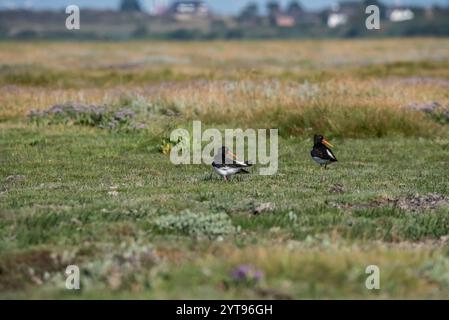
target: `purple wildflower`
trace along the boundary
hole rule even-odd
[[[263,275],[263,272],[250,265],[240,265],[235,268],[231,273],[231,277],[235,282],[239,283],[254,284],[258,282],[262,279]]]
[[[116,111],[109,110],[104,106],[99,106],[91,104],[87,105],[71,103],[64,104],[56,104],[43,111],[32,110],[28,115],[31,120],[35,121],[41,118],[45,118],[49,120],[49,123],[67,123],[81,125],[96,126],[100,128],[117,129],[121,127],[135,129],[141,129],[145,128],[145,124],[137,124],[131,121],[137,116],[134,111],[130,109],[124,109]]]
[[[53,106],[48,110],[47,111],[48,114],[60,114],[64,113],[65,109],[64,111],[64,106],[60,105],[55,105]]]
[[[124,122],[130,119],[134,118],[135,114],[132,110],[126,109],[122,109],[124,110],[118,110],[120,111],[116,112],[114,116],[115,120],[119,121],[120,122]]]

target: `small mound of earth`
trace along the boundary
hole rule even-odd
[[[345,192],[344,186],[342,184],[338,183],[335,184],[329,188],[329,192],[332,193],[334,193],[341,194]]]
[[[385,207],[392,206],[402,210],[412,212],[416,212],[432,210],[442,207],[449,207],[449,197],[435,193],[431,193],[426,195],[418,195],[420,194],[406,196],[395,199],[390,198],[386,197],[385,198],[377,199],[371,202],[362,204],[352,204],[330,203],[331,206],[342,209],[364,209]]]
[[[25,176],[21,175],[11,175],[7,177],[6,176],[5,183],[12,183],[20,181],[24,181],[26,178]]]
[[[253,210],[253,214],[261,214],[262,212],[273,211],[276,209],[276,205],[274,203],[270,203],[271,202],[267,203],[263,203],[256,206]]]
[[[7,177],[3,180],[4,181],[0,180],[0,191],[7,191],[8,188],[14,185],[19,184],[26,180],[26,177],[22,175],[11,175]],[[3,192],[0,193],[0,194],[1,195]]]
[[[449,197],[442,195],[433,193],[423,196],[417,195],[413,196],[409,196],[400,198],[396,201],[395,206],[402,210],[411,211],[416,211],[429,210],[436,209],[443,206],[449,206]]]

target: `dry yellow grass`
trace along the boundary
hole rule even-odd
[[[378,135],[383,135],[381,127],[389,128],[388,122],[397,120],[404,124],[408,124],[408,129],[398,128],[398,132],[405,131],[419,135],[427,133],[431,134],[437,126],[429,121],[423,114],[411,111],[404,107],[413,103],[426,103],[437,101],[443,104],[449,103],[448,94],[445,87],[425,83],[411,85],[403,84],[399,81],[386,81],[381,79],[358,80],[346,78],[339,80],[333,79],[316,83],[302,82],[294,82],[286,80],[234,80],[186,81],[169,84],[151,84],[144,86],[129,86],[108,88],[60,89],[25,87],[0,87],[1,119],[24,117],[32,109],[43,109],[58,103],[73,102],[85,104],[114,104],[124,96],[137,96],[144,101],[158,102],[175,107],[185,117],[191,119],[200,119],[211,124],[222,124],[231,123],[242,126],[277,127],[285,130],[285,134],[302,134],[306,128],[327,128],[336,135],[345,135],[350,136],[356,133],[363,135],[364,128],[371,125],[377,126]],[[373,130],[368,129],[370,135]]]
[[[409,111],[403,107],[415,103],[426,103],[437,101],[442,104],[449,104],[449,64],[449,39],[431,39],[333,41],[329,40],[303,41],[196,42],[188,43],[158,42],[104,43],[64,43],[48,42],[26,43],[0,43],[0,119],[22,118],[32,109],[42,109],[58,103],[114,104],[123,96],[137,96],[143,101],[171,106],[187,119],[199,119],[212,124],[232,123],[236,125],[258,127],[279,127],[285,135],[300,134],[309,128],[321,129],[325,128],[337,135],[374,135],[380,136],[391,133],[422,135],[431,134],[439,128],[421,114]]]
[[[178,68],[204,68],[209,70],[219,67],[223,70],[257,67],[280,69],[284,71],[292,71],[292,65],[300,70],[312,66],[320,69],[333,66],[358,65],[363,65],[375,63],[388,63],[400,61],[408,62],[419,61],[447,61],[449,54],[449,39],[439,38],[416,38],[412,39],[352,40],[271,41],[225,42],[221,41],[180,43],[174,42],[79,43],[37,42],[33,43],[15,42],[0,43],[0,61],[2,65],[36,64],[46,67],[68,69],[107,66],[135,62],[143,62],[148,67],[156,67],[162,63],[165,57],[165,64],[175,63]]]

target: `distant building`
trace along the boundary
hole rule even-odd
[[[281,8],[278,2],[276,1],[272,1],[267,4],[268,19],[269,19],[271,25],[275,26],[279,26],[285,24],[283,23],[289,24],[291,19],[286,15],[282,13]]]
[[[389,12],[388,16],[390,21],[395,22],[400,22],[404,21],[413,20],[415,15],[414,16],[414,12],[411,9],[403,7],[396,7],[392,9]]]
[[[309,13],[304,10],[298,1],[291,1],[287,7],[286,10],[282,10],[280,6],[277,2],[273,1],[268,3],[267,8],[269,21],[272,26],[281,27],[292,27],[296,25],[315,24],[320,23],[321,21],[318,15],[313,13]]]
[[[170,16],[176,20],[181,21],[185,21],[190,20],[196,18],[204,18],[209,16],[210,11],[207,5],[202,1],[175,1],[171,6],[167,12]]]
[[[295,18],[293,16],[284,14],[278,14],[274,19],[274,24],[279,27],[291,27],[295,26],[296,22]]]
[[[357,15],[361,12],[362,4],[361,2],[349,1],[344,1],[346,2],[341,2],[333,7],[329,14],[327,19],[327,23],[328,27],[333,28],[343,25],[347,23],[351,17],[353,17]]]
[[[332,12],[331,12],[328,17],[327,22],[328,27],[333,28],[335,28],[341,25],[343,25],[347,23],[348,19],[348,15],[344,13]]]

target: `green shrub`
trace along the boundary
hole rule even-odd
[[[160,217],[155,220],[155,224],[158,229],[163,232],[168,232],[177,234],[213,238],[234,233],[235,229],[229,217],[224,213],[194,213],[188,210],[186,210],[178,214],[170,214]]]
[[[40,111],[32,110],[28,115],[31,121],[41,124],[45,124],[49,125],[54,124],[66,124],[97,127],[112,130],[117,129],[140,129],[144,126],[134,124],[135,112],[129,109],[109,110],[105,107],[92,105],[82,105],[67,103],[55,105],[46,110]]]

